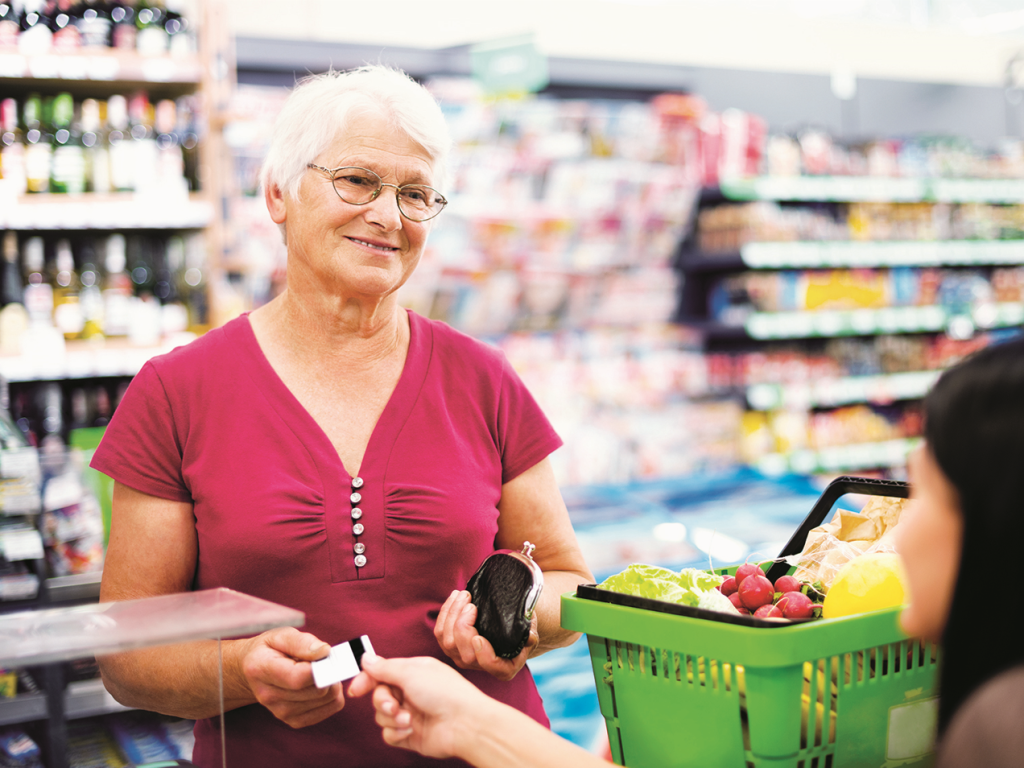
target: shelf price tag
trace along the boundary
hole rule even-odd
[[[49,55],[41,55],[29,58],[29,73],[31,77],[39,79],[56,79],[60,77],[61,66],[60,57]]]

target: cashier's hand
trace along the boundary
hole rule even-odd
[[[434,629],[435,636],[442,650],[459,668],[485,671],[501,681],[508,681],[515,677],[539,642],[536,613],[532,619],[528,641],[518,656],[513,659],[504,659],[497,656],[490,642],[480,635],[475,628],[476,606],[472,604],[470,592],[464,590],[453,592],[441,607]]]
[[[256,699],[279,719],[293,728],[300,728],[318,723],[342,709],[346,703],[340,682],[322,690],[314,685],[310,662],[326,657],[330,651],[330,646],[313,635],[289,627],[268,631],[251,639],[241,661],[241,670],[245,680]]]

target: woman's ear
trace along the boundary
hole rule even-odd
[[[265,201],[272,220],[276,223],[280,225],[285,223],[287,216],[287,212],[284,193],[280,186],[274,183],[268,183],[265,187]]]

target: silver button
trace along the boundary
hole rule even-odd
[[[357,568],[360,568],[366,565],[367,561],[365,555],[360,554],[355,556],[354,561]]]
[[[363,554],[366,548],[363,543],[356,543],[353,548],[356,554]]]
[[[357,536],[361,535],[364,531],[364,527],[362,523],[357,523],[353,525],[353,534]]]
[[[350,497],[351,504],[358,504],[361,500],[362,496],[358,493],[352,493]]]
[[[352,519],[357,520],[362,517],[362,509],[356,507],[351,510],[351,515]]]
[[[358,489],[362,487],[364,483],[363,479],[359,477],[352,478],[351,484],[354,489]]]

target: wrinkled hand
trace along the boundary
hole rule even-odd
[[[499,680],[506,681],[513,679],[526,662],[533,650],[539,643],[536,613],[531,622],[529,638],[523,650],[513,659],[504,659],[497,656],[490,642],[480,635],[475,628],[476,606],[472,604],[470,592],[463,590],[453,592],[441,607],[434,629],[435,636],[442,650],[460,668],[486,671]]]
[[[430,757],[443,758],[458,756],[458,744],[461,732],[472,728],[472,720],[488,702],[487,697],[455,671],[437,659],[426,657],[399,659],[363,656],[363,671],[350,684],[348,694],[355,698],[372,691],[377,724],[381,727],[384,741],[390,745],[413,750]]]
[[[345,703],[343,690],[340,682],[322,690],[314,685],[310,662],[328,656],[331,646],[312,635],[289,627],[266,632],[253,638],[241,661],[242,673],[257,701],[268,709],[278,718],[293,728],[300,728],[318,723],[342,709]]]

